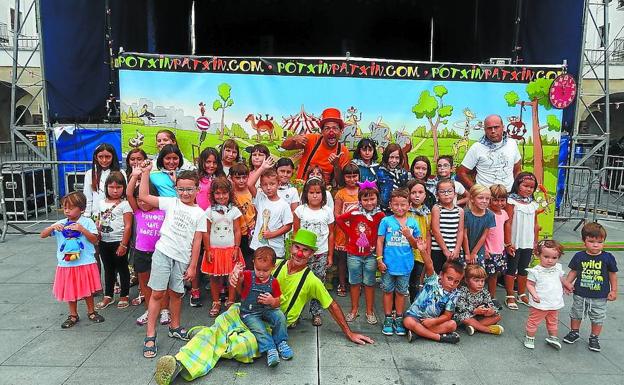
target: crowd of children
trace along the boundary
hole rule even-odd
[[[380,273],[384,317],[380,333],[452,343],[459,342],[458,326],[470,336],[476,332],[498,335],[503,333],[501,305],[496,298],[497,278],[502,277],[506,293],[504,304],[512,312],[521,304],[529,307],[524,346],[533,350],[536,331],[542,319],[547,323],[547,344],[560,350],[557,326],[564,293],[573,293],[570,331],[562,340],[567,343],[577,342],[582,319],[587,315],[591,321],[590,350],[600,351],[599,337],[609,301],[617,299],[616,259],[603,249],[606,232],[598,223],[588,223],[581,232],[586,249],[573,256],[567,276],[558,262],[564,248],[554,240],[538,241],[537,206],[534,195],[539,183],[532,173],[519,172],[509,193],[503,185],[484,186],[476,184],[468,190],[452,178],[453,157],[440,156],[433,178],[429,158],[416,156],[408,172],[406,155],[397,144],[386,146],[379,165],[374,141],[362,138],[355,151],[354,160],[342,168],[340,186],[327,186],[321,169],[310,164],[299,192],[291,179],[296,168],[290,158],[273,159],[267,147],[260,144],[250,148],[248,165],[243,162],[237,142],[229,139],[219,149],[205,148],[199,155],[194,169],[183,157],[173,133],[165,129],[157,134],[158,155],[153,161],[139,148],[129,152],[122,172],[113,146],[102,144],[94,152],[92,169],[87,172],[84,192],[73,192],[62,199],[66,218],[43,230],[41,237],[56,237],[58,262],[53,292],[57,300],[69,303],[69,315],[62,328],[70,328],[78,322],[77,301],[85,298],[89,321],[104,322],[104,317],[98,313],[117,301],[118,310],[145,301],[145,312],[135,321],[147,328],[142,353],[147,359],[157,355],[157,323],[168,324],[168,337],[187,340],[190,334],[179,322],[186,281],[190,284],[190,306],[201,307],[200,275],[208,275],[211,302],[208,314],[214,318],[241,298],[241,318],[257,338],[260,352],[266,352],[269,367],[294,355],[287,342],[284,314],[280,310],[280,287],[271,275],[276,259],[286,258],[289,235],[303,228],[317,235],[314,255],[309,261],[310,270],[323,281],[332,264],[338,268],[337,296],[346,296],[350,290],[351,307],[345,318],[350,323],[359,316],[360,296],[364,291],[365,319],[370,324],[378,324],[374,306],[375,288]],[[140,297],[129,301],[130,267],[138,279]],[[320,303],[311,301],[310,310],[313,326],[322,326]],[[102,290],[100,264],[104,271],[103,300],[94,304],[94,295]],[[263,322],[271,325],[272,335],[268,334]]]

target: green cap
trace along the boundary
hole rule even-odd
[[[308,247],[315,251],[317,250],[316,242],[317,238],[316,234],[308,230],[301,228],[297,232],[292,240],[293,243],[297,243],[304,246]]]

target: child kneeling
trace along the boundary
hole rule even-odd
[[[504,332],[504,328],[497,324],[502,318],[492,301],[491,297],[488,291],[484,289],[487,274],[484,268],[478,265],[472,264],[466,267],[465,272],[465,281],[466,285],[458,289],[459,294],[453,318],[457,323],[464,326],[468,335],[472,335],[477,331],[484,333],[499,335]]]
[[[260,354],[267,352],[267,364],[271,367],[275,366],[280,362],[280,358],[287,360],[293,358],[293,352],[287,343],[288,336],[287,332],[286,317],[280,309],[280,299],[281,293],[279,283],[271,274],[275,266],[276,255],[274,250],[263,245],[255,250],[253,259],[254,269],[242,272],[242,279],[238,279],[237,290],[241,295],[240,315],[242,320],[254,335],[257,341]],[[231,274],[238,276],[242,269],[242,264],[238,264]],[[267,324],[271,329],[271,336],[267,330]]]
[[[455,310],[458,293],[457,288],[463,277],[464,273],[463,265],[456,261],[449,261],[443,264],[440,276],[435,274],[431,256],[424,247],[419,247],[425,266],[425,278],[423,287],[419,294],[405,314],[404,325],[408,331],[407,336],[409,343],[417,336],[444,343],[458,343],[460,338],[456,331],[457,323],[451,319]]]

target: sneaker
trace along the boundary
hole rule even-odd
[[[504,331],[504,330],[503,326],[496,324],[494,325],[490,325],[488,328],[490,333],[496,335],[501,335]]]
[[[140,326],[144,326],[148,321],[148,311],[146,310],[143,314],[136,319],[136,324]]]
[[[407,337],[408,343],[411,343],[419,337],[417,334],[412,331],[408,329],[407,332]]]
[[[400,316],[394,319],[394,333],[399,336],[405,336],[406,334],[406,330],[404,326],[403,325],[403,318],[404,317]]]
[[[558,350],[560,350],[562,347],[561,343],[559,341],[558,337],[554,336],[549,336],[545,338],[546,343],[550,346]]]
[[[170,385],[175,379],[181,371],[182,367],[181,363],[174,358],[176,357],[169,355],[160,358],[157,362],[156,367],[155,380],[158,385]]]
[[[600,345],[598,336],[590,336],[589,339],[589,347],[588,345],[589,350],[597,352],[599,352],[601,351],[601,347]]]
[[[471,336],[474,335],[475,331],[474,327],[470,325],[466,325],[465,328],[467,335]]]
[[[563,338],[564,343],[572,344],[579,340],[580,336],[578,331],[572,330]]]
[[[168,309],[162,309],[160,313],[160,324],[163,325],[167,325],[171,323],[171,318],[170,313]]]
[[[524,346],[529,349],[534,349],[535,345],[535,337],[525,336],[524,342]]]
[[[394,323],[392,317],[388,316],[386,316],[383,323],[382,334],[389,336],[393,335],[394,333],[394,329],[393,325]]]
[[[499,310],[502,310],[503,308],[502,304],[496,299],[492,299],[492,302],[495,308]]]
[[[200,297],[200,290],[198,289],[191,289],[190,300],[190,306],[193,307],[201,307],[202,305],[202,303]]]
[[[458,333],[454,332],[451,333],[441,334],[440,333],[440,338],[439,342],[444,343],[456,344],[460,341],[460,337]]]
[[[286,360],[290,360],[294,355],[294,353],[286,341],[282,341],[277,347],[277,349],[279,353],[280,358]]]
[[[274,367],[279,364],[280,360],[279,355],[277,349],[269,349],[267,352],[267,365],[270,367]]]

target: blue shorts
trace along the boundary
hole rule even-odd
[[[388,273],[384,273],[382,276],[382,289],[384,293],[388,293],[395,292],[402,295],[407,295],[409,290],[409,280],[410,276],[409,274],[403,275],[391,275]]]
[[[363,284],[366,286],[374,286],[376,280],[375,274],[377,270],[377,263],[375,255],[363,256],[359,256],[347,254],[347,265],[349,276],[349,284],[356,285]]]

